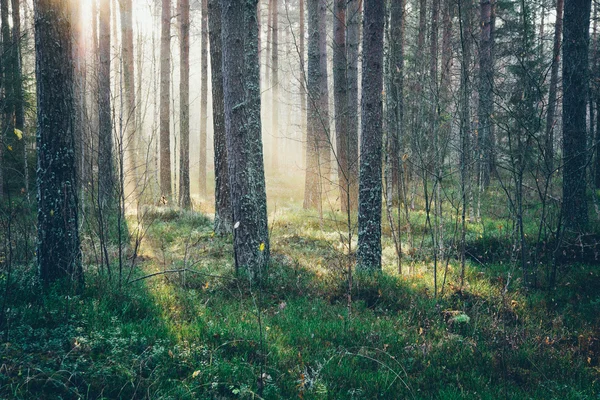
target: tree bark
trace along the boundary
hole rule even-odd
[[[72,34],[71,17],[68,0],[35,0],[35,32],[38,130],[37,135],[38,164],[37,168],[38,206],[38,231],[37,258],[41,281],[47,285],[56,280],[65,279],[70,286],[68,289],[80,290],[83,285],[83,277],[78,227],[77,186],[75,172],[74,107],[73,84],[74,67],[72,56]]]
[[[215,212],[214,229],[216,234],[221,235],[232,233],[233,226],[229,184],[228,168],[227,143],[225,131],[225,122],[223,96],[223,83],[221,37],[221,0],[208,0],[208,14],[210,45],[213,121],[215,188]]]
[[[13,47],[14,73],[14,97],[15,119],[15,128],[23,131],[25,127],[25,118],[23,92],[22,63],[22,56],[21,51],[22,43],[21,34],[20,0],[12,0],[13,39],[14,46]]]
[[[201,66],[201,99],[200,122],[200,134],[199,177],[199,192],[202,197],[206,196],[207,192],[207,131],[208,117],[207,113],[208,93],[208,30],[208,7],[207,0],[202,0],[202,13]]]
[[[234,226],[234,248],[236,271],[254,281],[261,279],[269,257],[269,244],[267,224],[267,214],[262,147],[260,113],[260,67],[257,48],[258,28],[256,17],[257,0],[222,0],[222,61],[226,133],[228,154],[228,165]]]
[[[306,168],[307,162],[307,135],[307,107],[306,103],[307,99],[306,84],[306,77],[305,70],[306,72],[305,55],[305,0],[299,0],[299,50],[300,76],[300,93],[301,103],[300,108],[301,116],[300,114],[301,122],[301,131],[303,146],[302,162],[304,163],[303,167]]]
[[[551,77],[549,91],[548,105],[546,126],[545,149],[545,162],[549,173],[554,170],[554,130],[556,123],[556,117],[555,119],[558,87],[558,78],[561,47],[561,41],[563,26],[563,20],[564,0],[556,0],[556,16],[554,37],[553,54],[551,70]]]
[[[171,0],[162,0],[161,33],[161,49],[160,53],[161,60],[160,73],[161,77],[160,84],[160,179],[161,195],[170,200],[172,193],[171,168],[170,129],[170,116],[171,56],[170,44],[171,38]]]
[[[99,32],[100,36],[99,47],[98,94],[99,125],[98,136],[98,187],[99,204],[102,209],[110,205],[113,201],[115,186],[113,166],[112,137],[111,81],[110,77],[111,67],[111,61],[110,0],[101,0],[100,6],[99,25]]]
[[[179,105],[180,111],[180,156],[179,197],[179,205],[183,208],[187,209],[191,207],[190,190],[189,157],[189,32],[190,26],[189,13],[190,11],[189,0],[179,0],[179,16],[180,38],[180,101]]]
[[[277,172],[279,167],[279,161],[278,157],[279,149],[279,112],[280,92],[278,71],[279,67],[279,62],[278,23],[278,0],[271,0],[272,2],[272,56],[272,61],[271,65],[272,73],[272,133],[271,165],[273,172]]]
[[[358,76],[359,46],[360,40],[361,12],[362,0],[349,0],[347,6],[347,14],[346,18],[347,24],[346,48],[347,68],[347,97],[348,95],[347,107],[348,165],[350,207],[353,211],[358,209],[358,195],[359,189],[358,185],[359,169],[359,125]]]
[[[580,231],[586,229],[588,222],[588,215],[586,191],[586,165],[587,161],[586,120],[586,107],[588,88],[588,53],[591,0],[567,0],[565,4],[564,17],[563,69],[563,159],[564,164],[563,175],[563,215],[566,226],[571,229]]]
[[[8,0],[0,0],[0,35],[2,44],[1,48],[4,55],[0,60],[4,95],[2,99],[3,103],[1,113],[3,121],[0,121],[0,198],[2,198],[4,191],[4,175],[3,171],[4,165],[4,150],[12,140],[14,128],[14,100],[13,85],[14,79],[11,53],[12,51],[12,45],[9,22],[9,13]]]
[[[480,4],[480,19],[481,33],[479,57],[479,146],[479,164],[481,183],[482,187],[485,188],[489,187],[491,172],[494,165],[494,140],[492,132],[492,120],[494,95],[493,94],[494,82],[493,59],[493,16],[494,0],[482,0]]]
[[[359,198],[358,233],[357,269],[372,271],[381,271],[381,220],[382,198],[382,139],[383,135],[382,118],[383,109],[382,104],[383,76],[383,38],[385,7],[384,0],[366,0],[364,4],[364,23],[362,79],[362,94],[361,98],[362,106],[361,117],[362,121],[360,167]]]
[[[337,160],[338,164],[338,180],[341,209],[343,213],[347,213],[350,209],[350,183],[348,155],[349,142],[347,124],[348,98],[347,89],[348,85],[347,78],[346,37],[346,0],[334,0],[333,35],[333,62],[335,117]]]

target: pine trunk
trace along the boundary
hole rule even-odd
[[[207,113],[208,95],[208,44],[209,40],[208,35],[208,7],[207,0],[202,0],[202,24],[201,55],[201,87],[200,134],[199,177],[199,192],[201,197],[205,197],[207,193],[207,131],[208,117]]]
[[[171,168],[170,127],[170,104],[171,98],[170,94],[171,78],[171,52],[170,48],[171,34],[171,0],[162,0],[161,33],[161,49],[160,54],[161,60],[160,73],[161,77],[160,82],[160,180],[161,195],[170,200],[172,193]]]
[[[554,169],[554,130],[556,123],[556,111],[558,87],[558,78],[560,58],[562,33],[563,27],[563,20],[564,0],[557,0],[556,5],[556,15],[552,63],[551,70],[551,76],[549,92],[546,127],[545,150],[545,160],[548,172],[551,173]]]
[[[179,205],[183,208],[187,209],[191,207],[190,191],[189,156],[189,34],[190,24],[189,15],[190,11],[189,0],[179,0],[179,17],[180,39],[180,100],[179,104],[180,112],[180,156],[179,193]]]

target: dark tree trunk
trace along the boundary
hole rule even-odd
[[[279,56],[278,52],[279,47],[278,38],[278,0],[272,0],[273,5],[272,16],[272,61],[271,65],[272,73],[272,134],[271,165],[273,172],[277,172],[279,165],[278,155],[279,139],[279,94],[280,90],[279,85],[279,77],[278,73],[279,65]]]
[[[74,121],[73,75],[74,71],[72,56],[72,35],[71,18],[68,0],[34,0],[35,12],[36,64],[38,130],[37,135],[38,164],[37,168],[38,208],[38,227],[37,260],[42,282],[48,284],[59,279],[66,279],[72,287],[68,289],[81,289],[83,285],[83,277],[78,227],[77,187],[75,174]]]
[[[98,94],[99,125],[98,136],[98,188],[99,204],[102,209],[110,205],[113,201],[115,187],[113,165],[112,143],[111,90],[111,82],[110,78],[111,66],[111,47],[110,16],[111,12],[110,5],[110,0],[102,0],[100,4],[99,29],[100,36],[99,45]]]
[[[383,59],[383,38],[385,7],[383,0],[366,0],[364,4],[364,22],[362,79],[361,144],[359,198],[357,269],[376,271],[381,270],[381,220],[382,198],[382,139],[383,135],[382,120]]]
[[[563,216],[567,227],[576,230],[584,230],[588,223],[588,214],[586,192],[586,164],[587,160],[586,147],[586,109],[588,81],[588,53],[591,0],[567,0],[565,4],[564,17],[563,69],[563,158],[564,163],[563,178]]]
[[[233,228],[227,159],[227,144],[225,132],[225,122],[223,98],[223,84],[221,42],[221,0],[208,0],[208,16],[210,40],[210,49],[213,115],[214,159],[215,181],[215,212],[214,231],[219,235],[231,233]]]
[[[347,94],[348,98],[347,107],[348,164],[350,203],[350,208],[354,210],[358,209],[358,200],[359,152],[358,131],[359,127],[358,92],[358,69],[361,15],[361,8],[362,0],[348,0],[346,20],[347,22],[346,52],[347,64]]]
[[[208,7],[207,0],[202,0],[202,14],[201,67],[201,87],[200,134],[199,177],[199,192],[202,197],[206,196],[207,190],[207,131],[208,117],[207,113],[208,87],[208,27]]]
[[[556,122],[556,112],[558,85],[558,78],[561,47],[561,41],[563,25],[563,18],[564,0],[557,0],[556,5],[556,16],[552,62],[547,115],[546,127],[545,150],[545,160],[548,172],[554,171],[554,130]]]
[[[4,175],[2,170],[4,165],[3,151],[12,140],[14,127],[14,100],[13,85],[14,79],[13,72],[12,57],[10,57],[12,50],[12,45],[9,22],[9,13],[8,0],[0,0],[0,33],[2,45],[2,54],[7,55],[0,58],[4,96],[1,100],[3,104],[0,113],[2,120],[0,123],[0,154],[0,198],[2,197],[4,188]]]
[[[161,195],[170,200],[172,193],[171,168],[170,131],[170,115],[171,57],[170,43],[171,39],[171,0],[162,0],[161,33],[161,50],[160,54],[161,60],[160,73],[161,77],[160,84],[160,181]]]
[[[388,193],[392,200],[399,197],[400,193],[401,162],[401,147],[404,107],[403,95],[404,89],[404,56],[405,4],[404,0],[391,1],[390,8],[390,20],[389,24],[390,38],[389,62],[390,78],[391,83],[389,91],[388,102],[389,127],[388,142],[388,154],[391,170],[391,193]]]
[[[333,63],[334,85],[335,118],[336,138],[336,145],[338,165],[338,181],[341,205],[342,212],[347,213],[350,209],[350,176],[348,155],[349,141],[347,124],[348,118],[348,95],[347,90],[348,86],[347,77],[346,38],[346,0],[335,0],[334,4],[333,45]]]
[[[493,59],[492,53],[493,43],[493,16],[494,0],[483,0],[480,4],[480,17],[481,35],[479,57],[479,140],[479,163],[481,183],[482,187],[486,189],[489,185],[491,172],[494,164],[494,140],[492,132],[492,120],[494,95],[493,97],[494,80]]]
[[[268,265],[269,245],[267,223],[267,214],[261,134],[260,109],[260,66],[258,58],[258,27],[256,17],[256,0],[249,0],[242,2],[235,0],[222,0],[222,61],[225,116],[229,177],[234,226],[234,247],[236,271],[254,281],[261,279],[264,267]]]
[[[183,208],[189,209],[191,205],[190,192],[189,155],[189,32],[190,26],[189,13],[190,11],[189,0],[179,0],[179,16],[180,38],[180,101],[179,105],[180,111],[180,165],[179,188],[179,205]]]
[[[14,98],[15,128],[24,131],[25,118],[23,92],[22,63],[21,47],[22,42],[21,37],[20,0],[12,0],[13,37],[13,51],[14,73],[14,83],[13,88]]]

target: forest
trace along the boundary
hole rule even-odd
[[[600,1],[585,0],[0,0],[0,399],[600,399]]]

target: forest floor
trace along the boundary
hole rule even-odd
[[[562,268],[556,289],[524,288],[519,268],[510,258],[511,249],[492,248],[501,242],[502,220],[488,221],[494,229],[470,225],[468,238],[471,255],[461,288],[461,268],[454,256],[439,263],[436,294],[431,256],[426,253],[426,231],[417,229],[423,218],[415,217],[413,247],[404,242],[403,274],[398,273],[395,249],[388,225],[384,223],[383,273],[373,276],[354,276],[349,301],[347,266],[353,262],[346,254],[347,233],[344,216],[335,211],[325,211],[322,216],[302,210],[300,196],[289,189],[294,182],[272,181],[270,193],[271,261],[263,284],[252,287],[234,277],[231,238],[214,236],[211,220],[203,214],[164,207],[148,209],[138,263],[129,283],[118,286],[114,266],[112,282],[102,270],[86,266],[86,290],[80,296],[41,293],[34,283],[35,267],[22,265],[13,275],[8,303],[9,328],[0,333],[0,399],[43,398],[260,399],[401,399],[598,399],[600,395],[600,264],[570,264]],[[497,256],[485,258],[488,249]]]

